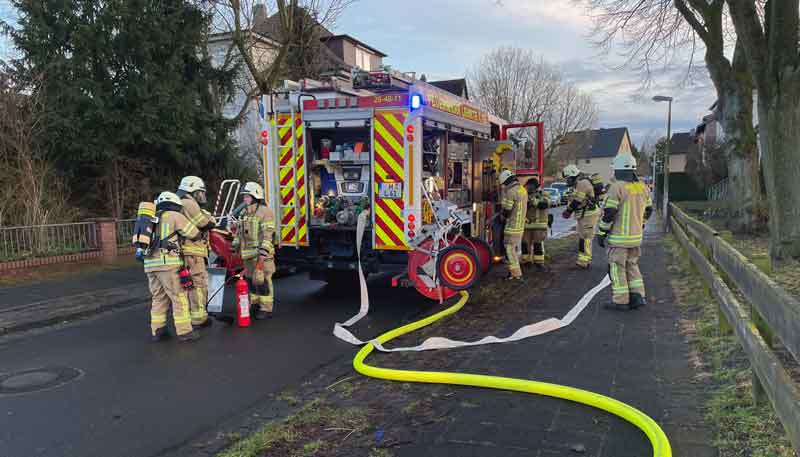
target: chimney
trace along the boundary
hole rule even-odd
[[[268,16],[267,15],[267,10],[266,5],[262,2],[257,2],[253,7],[253,27],[264,24],[267,20]]]

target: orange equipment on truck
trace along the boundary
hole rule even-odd
[[[470,286],[489,269],[498,229],[491,224],[499,202],[497,176],[503,166],[529,175],[543,170],[543,124],[510,124],[486,112],[468,100],[404,74],[383,71],[357,74],[352,89],[308,80],[284,83],[284,90],[262,98],[258,106],[268,141],[262,143],[266,200],[277,214],[277,264],[308,270],[312,278],[330,282],[353,277],[358,266],[357,243],[362,242],[361,261],[365,273],[394,272],[393,285],[411,285],[428,298],[443,300]],[[356,222],[361,211],[370,211],[364,238],[357,240]],[[529,143],[508,140],[508,129],[528,128]]]

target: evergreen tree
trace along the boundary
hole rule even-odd
[[[47,155],[65,174],[79,199],[76,203],[94,213],[129,216],[139,199],[151,199],[160,190],[174,190],[180,176],[194,173],[213,183],[236,164],[235,146],[229,134],[233,125],[214,110],[212,93],[231,94],[237,68],[221,71],[213,68],[205,48],[210,16],[185,0],[12,0],[19,13],[19,27],[10,34],[22,56],[11,64],[17,81],[27,86],[29,91],[43,94],[47,109],[45,119],[47,135],[42,141]]]

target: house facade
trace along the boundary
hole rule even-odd
[[[683,172],[686,170],[687,158],[693,148],[697,147],[694,140],[693,132],[683,132],[679,133],[674,133],[671,138],[670,144],[669,173]]]
[[[553,156],[559,163],[559,169],[572,162],[583,172],[589,174],[598,173],[605,181],[612,177],[612,161],[619,154],[632,154],[630,135],[626,126],[616,128],[605,128],[567,133],[554,150]]]
[[[320,25],[319,30],[322,53],[321,57],[322,73],[346,86],[352,84],[352,74],[355,70],[374,71],[381,69],[386,54],[350,35],[343,34],[335,35]],[[248,69],[244,68],[236,84],[237,88],[235,95],[225,102],[222,111],[225,118],[232,119],[242,116],[240,123],[233,135],[239,146],[243,159],[250,165],[260,165],[260,121],[258,116],[256,98],[252,96],[255,85],[254,80]],[[268,16],[265,4],[254,4],[252,24],[250,51],[254,61],[259,68],[268,68],[274,61],[280,45],[280,23],[277,15]],[[233,43],[231,33],[220,33],[210,35],[207,46],[214,65],[220,67],[239,57],[238,50]]]

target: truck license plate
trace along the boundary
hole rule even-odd
[[[397,183],[379,183],[379,197],[386,199],[403,199],[403,183],[399,182]]]

